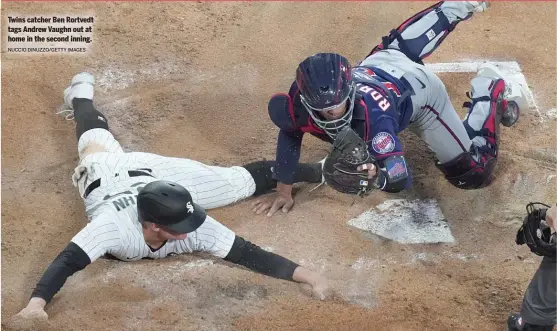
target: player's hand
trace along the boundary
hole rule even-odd
[[[366,171],[367,169],[369,179],[373,178],[377,174],[375,165],[372,163],[366,163],[368,164],[363,164],[359,166],[358,166],[357,170],[360,171]]]
[[[320,300],[324,300],[330,295],[329,284],[327,279],[323,276],[318,273],[301,266],[298,266],[295,270],[292,277],[294,281],[307,284],[312,287],[312,293],[314,297]]]
[[[29,302],[27,306],[7,321],[6,320],[6,324],[1,323],[10,329],[15,330],[35,330],[40,329],[46,325],[48,318],[48,316],[44,309],[46,303],[43,299],[39,298],[32,298]]]
[[[29,301],[28,305],[17,314],[14,316],[25,319],[43,320],[47,320],[48,316],[44,309],[46,303],[44,299],[40,298],[33,298]]]
[[[324,300],[328,298],[330,294],[329,282],[326,278],[320,275],[316,275],[313,282],[312,287],[313,296],[317,299],[320,300]]]
[[[277,183],[277,192],[266,196],[253,202],[251,205],[253,212],[259,215],[267,210],[267,217],[273,216],[278,210],[282,210],[282,212],[286,213],[290,211],[294,204],[291,191],[292,191],[292,185]]]
[[[545,220],[549,227],[551,227],[551,228],[553,232],[557,231],[557,206],[554,206],[549,209],[548,209],[546,213]]]

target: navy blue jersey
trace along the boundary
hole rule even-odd
[[[409,88],[401,81],[376,68],[355,67],[352,72],[353,78],[357,84],[357,89],[351,127],[367,142],[370,153],[379,161],[384,160],[390,156],[403,154],[402,146],[397,135],[407,127],[412,113],[411,98],[407,98]],[[289,184],[294,183],[294,172],[300,156],[301,145],[304,134],[308,133],[331,144],[333,140],[315,124],[307,111],[301,103],[299,92],[296,82],[293,82],[288,95],[289,103],[288,107],[270,107],[269,114],[274,123],[280,128],[277,145],[276,156],[275,179],[282,183]],[[396,169],[401,169],[399,163]]]

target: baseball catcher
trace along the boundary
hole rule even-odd
[[[526,208],[527,214],[522,225],[517,233],[516,240],[517,245],[527,245],[534,254],[543,257],[540,265],[529,284],[527,288],[523,299],[520,313],[509,315],[508,320],[508,331],[552,331],[557,321],[557,255],[556,234],[557,206],[551,207],[541,203],[529,203]]]
[[[87,73],[82,73],[75,76],[64,94],[65,104],[70,107],[69,116],[75,120],[78,145],[79,162],[72,179],[84,201],[89,223],[78,233],[49,266],[33,290],[29,304],[15,316],[27,319],[48,319],[44,309],[68,278],[103,256],[108,255],[123,261],[137,261],[144,258],[157,259],[171,255],[202,251],[260,273],[276,278],[309,284],[317,297],[322,297],[327,285],[325,278],[284,257],[264,250],[241,237],[207,214],[206,209],[221,207],[251,196],[268,192],[276,186],[271,169],[276,163],[271,161],[259,161],[242,166],[224,167],[209,166],[193,160],[161,156],[156,154],[136,152],[125,152],[109,130],[107,118],[93,106],[94,77]],[[321,183],[322,173],[321,163],[296,165],[298,170],[297,181]]]
[[[295,79],[288,93],[275,94],[268,103],[269,117],[279,129],[274,176],[278,181],[277,192],[254,202],[253,209],[257,214],[267,211],[269,217],[281,208],[285,213],[293,207],[292,190],[303,138],[306,133],[333,144],[333,150],[324,163],[324,181],[339,192],[364,195],[374,188],[393,193],[407,189],[411,186],[412,178],[398,134],[408,128],[420,137],[435,155],[435,164],[450,183],[461,189],[478,189],[490,184],[498,156],[500,131],[500,124],[509,127],[515,124],[519,115],[519,103],[509,97],[520,95],[512,91],[513,86],[495,67],[488,65],[481,66],[471,82],[470,102],[464,105],[469,109],[465,119],[461,120],[452,105],[444,84],[423,62],[461,22],[471,18],[473,14],[487,10],[487,3],[475,1],[447,2],[441,1],[409,18],[382,40],[359,65],[353,67],[344,56],[334,53],[319,53],[308,57],[298,65]],[[345,129],[352,129],[363,142],[355,142],[354,135]],[[350,149],[353,144],[358,145],[358,150]]]

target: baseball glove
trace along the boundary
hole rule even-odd
[[[361,196],[367,195],[374,186],[374,180],[368,179],[368,175],[367,171],[358,171],[357,166],[368,163],[376,163],[376,161],[369,152],[366,143],[354,130],[347,126],[338,133],[334,141],[332,150],[325,160],[323,167],[323,175],[327,184],[334,189],[340,192],[350,194],[355,194]]]
[[[524,219],[523,223],[517,233],[516,240],[516,244],[521,245],[526,244],[534,254],[541,256],[555,257],[557,254],[557,247],[554,239],[551,233],[551,229],[544,221],[549,206],[541,203],[529,203],[526,208],[527,210],[527,215]],[[540,205],[542,207],[536,207],[536,205]]]

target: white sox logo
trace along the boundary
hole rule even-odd
[[[190,212],[190,214],[194,212],[194,208],[191,202],[192,201],[188,201],[186,205],[188,212],[189,214]]]
[[[393,151],[395,147],[395,142],[393,136],[388,133],[384,132],[380,132],[373,138],[372,143],[372,149],[379,154],[385,154]]]

